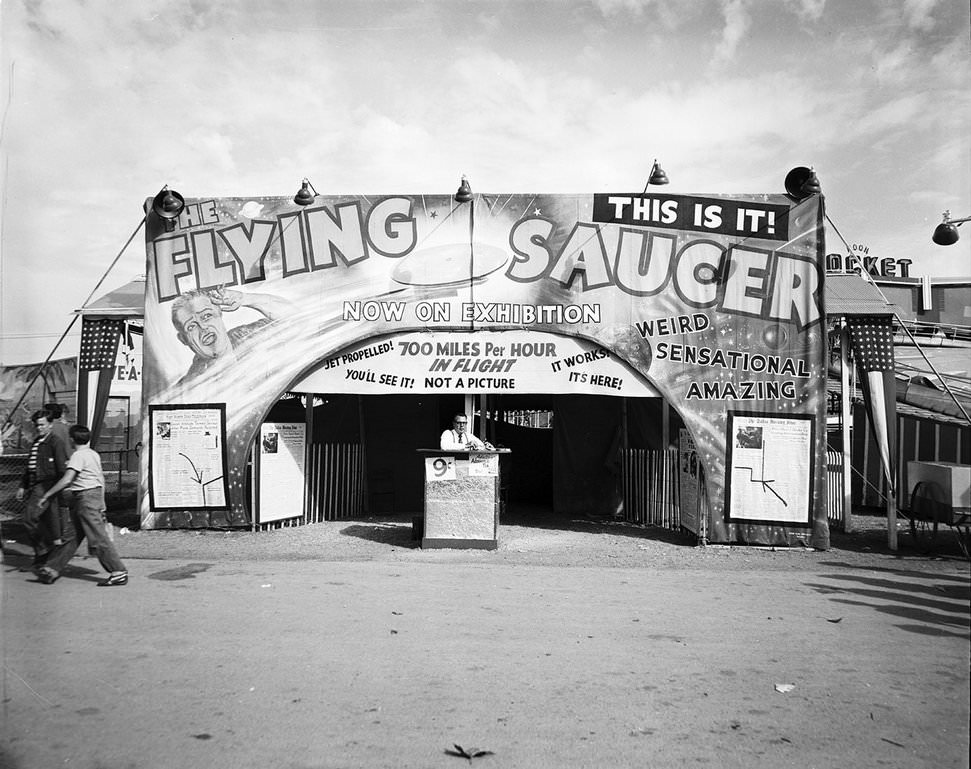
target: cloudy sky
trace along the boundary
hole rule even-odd
[[[144,231],[121,251],[141,221],[143,201],[167,184],[187,197],[292,195],[306,176],[320,193],[438,193],[454,191],[463,172],[477,192],[640,192],[656,156],[671,179],[671,193],[782,193],[785,174],[796,165],[816,168],[834,227],[827,230],[827,252],[865,245],[872,255],[913,259],[913,274],[971,276],[971,223],[956,247],[935,247],[929,236],[946,208],[956,217],[971,216],[971,24],[967,0],[402,0],[164,0],[2,0],[2,231],[0,235],[0,364],[43,360],[118,254],[122,253],[96,297],[144,272]],[[71,334],[54,357],[76,355],[77,335]]]

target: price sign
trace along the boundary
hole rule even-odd
[[[446,481],[455,480],[456,476],[454,457],[434,457],[425,459],[426,481]]]

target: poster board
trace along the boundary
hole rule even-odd
[[[469,456],[469,477],[498,477],[499,473],[499,456],[496,454],[485,454],[471,453]]]
[[[730,469],[726,488],[725,515],[728,522],[743,522],[782,526],[810,526],[812,519],[812,496],[814,423],[809,415],[772,415],[764,413],[728,412],[728,465]]]
[[[262,424],[258,446],[259,472],[258,523],[264,523],[303,516],[306,492],[305,475],[305,447],[306,427],[305,423],[287,423],[267,422]]]
[[[149,494],[153,508],[160,510],[225,509],[228,504],[228,486],[225,473],[226,461],[226,404],[190,404],[186,405],[153,405],[149,407]]]
[[[700,468],[697,450],[693,438],[688,430],[682,428],[679,432],[679,476],[680,522],[681,526],[695,534],[700,535],[699,516],[699,474]]]

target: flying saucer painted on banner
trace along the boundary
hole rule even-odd
[[[488,245],[474,245],[471,252],[468,244],[457,243],[422,249],[409,254],[394,269],[391,277],[396,282],[405,285],[431,287],[458,285],[482,280],[490,274],[502,268],[508,260],[507,254],[500,248]]]

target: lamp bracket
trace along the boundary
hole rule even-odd
[[[971,221],[971,216],[957,219],[950,218],[950,212],[945,210],[943,219],[943,223],[958,226],[961,224]]]

